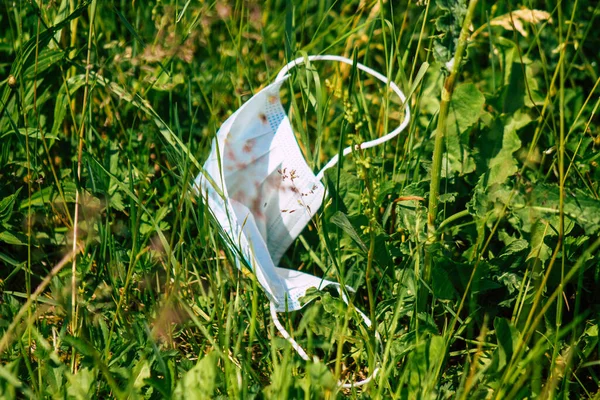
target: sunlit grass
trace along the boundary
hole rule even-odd
[[[599,38],[593,33],[600,11],[595,1],[509,4],[479,0],[464,31],[467,48],[453,75],[448,58],[456,55],[452,36],[463,28],[461,8],[443,9],[443,1],[255,2],[111,2],[65,0],[53,2],[4,2],[0,8],[0,328],[0,397],[5,398],[263,398],[594,398],[598,396],[598,300],[600,239],[598,89]],[[220,125],[294,57],[329,53],[355,59],[389,77],[408,95],[412,118],[406,131],[385,145],[355,152],[324,174],[328,193],[323,206],[282,259],[281,265],[355,287],[347,307],[334,292],[311,292],[313,302],[301,311],[280,315],[286,328],[317,362],[305,362],[277,332],[270,318],[267,298],[250,270],[239,271],[207,207],[192,186]],[[281,93],[301,148],[315,173],[343,148],[377,138],[394,129],[405,117],[403,105],[385,85],[350,66],[323,61],[296,68]],[[340,389],[338,383],[365,379],[376,366],[380,369],[372,383],[360,388]],[[440,184],[435,213],[431,209],[432,180]],[[369,330],[353,310],[362,310],[375,322]]]

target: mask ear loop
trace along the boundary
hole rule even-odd
[[[303,348],[294,340],[281,323],[278,317],[275,303],[270,302],[270,313],[275,326],[282,336],[283,338],[287,340],[300,356],[300,357],[306,361],[310,361],[310,358]],[[338,386],[342,388],[350,388],[363,386],[371,381],[377,374],[380,369],[378,365],[367,378],[363,380],[355,382],[343,384],[338,381]],[[365,325],[369,328],[372,326],[371,320],[361,311],[357,308],[354,309],[361,317]],[[349,305],[348,299],[344,292],[341,289],[340,285],[337,285],[337,289],[344,302]],[[382,342],[379,332],[375,331],[375,335],[378,345],[381,346]]]
[[[306,58],[302,57],[295,59],[284,66],[278,74],[276,78],[277,81],[283,78],[290,70],[298,65],[305,63],[306,60],[311,61],[335,61],[344,63],[350,65],[355,65],[360,70],[374,77],[387,85],[398,95],[405,107],[405,115],[401,124],[395,129],[380,138],[358,144],[354,146],[350,146],[343,149],[342,156],[345,156],[356,150],[370,148],[383,143],[395,137],[406,128],[410,120],[410,108],[408,103],[404,94],[395,83],[380,73],[360,63],[355,64],[352,60],[345,57],[332,55],[313,55]],[[326,170],[336,165],[339,160],[339,154],[336,154],[316,175],[317,180],[321,181]]]

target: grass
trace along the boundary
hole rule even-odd
[[[164,0],[159,2],[62,0],[53,2],[15,1],[0,5],[0,398],[486,398],[599,398],[600,242],[598,72],[600,38],[595,33],[600,6],[591,0],[568,2],[329,1],[203,2]],[[282,258],[281,265],[356,287],[348,308],[333,292],[310,291],[311,304],[301,311],[280,315],[286,328],[316,361],[305,362],[277,332],[269,315],[268,300],[250,270],[239,271],[205,204],[191,189],[220,125],[252,95],[271,82],[288,60],[308,54],[334,54],[353,58],[393,79],[408,95],[413,119],[399,137],[381,146],[354,153],[324,175],[329,195],[314,219]],[[306,158],[315,172],[344,147],[382,136],[404,120],[403,106],[390,90],[354,68],[324,61],[296,69],[281,95]],[[372,383],[360,388],[340,389],[337,382],[363,379],[378,365],[379,371]],[[364,328],[355,309],[363,310],[374,322],[371,329]]]

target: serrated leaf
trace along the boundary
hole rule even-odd
[[[503,259],[510,259],[514,257],[523,251],[529,248],[529,244],[526,240],[520,239],[512,241],[509,245],[502,249],[501,253],[499,254],[498,258]]]
[[[146,213],[142,214],[141,219],[141,224],[139,229],[141,234],[145,235],[156,230],[164,231],[169,230],[170,226],[164,219],[166,218],[169,212],[169,206],[163,206],[155,212],[156,213],[152,216]]]
[[[325,311],[329,314],[336,316],[342,315],[347,307],[347,305],[341,300],[332,296],[327,292],[323,292],[321,296],[321,303]]]
[[[123,198],[121,194],[119,192],[115,192],[114,194],[110,196],[109,203],[110,207],[111,207],[119,211],[123,211],[125,208],[125,206],[123,202]]]
[[[503,204],[506,204],[510,198],[510,190],[501,185],[494,185],[490,187],[485,187],[485,175],[481,175],[474,189],[473,190],[471,199],[467,204],[468,211],[479,219],[483,219],[487,213],[494,210],[497,201]],[[517,197],[521,198],[522,196],[517,195]]]
[[[440,204],[441,203],[450,203],[455,201],[458,194],[457,192],[454,192],[450,193],[445,193],[440,195],[438,200]]]
[[[444,64],[453,58],[462,26],[463,21],[467,11],[466,0],[436,0],[437,8],[441,11],[435,21],[435,24],[438,35],[434,41],[434,56],[436,60]]]

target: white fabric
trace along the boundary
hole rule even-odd
[[[322,288],[335,282],[319,279],[307,274],[276,267],[285,251],[308,223],[314,213],[320,208],[324,194],[324,187],[316,178],[303,157],[279,98],[280,85],[288,78],[284,77],[264,89],[249,100],[225,122],[218,132],[204,169],[218,187],[217,191],[201,173],[195,183],[207,197],[208,205],[229,240],[236,249],[240,250],[243,257],[255,273],[260,284],[280,312],[302,309],[299,299],[309,287]],[[237,266],[242,267],[238,258]]]
[[[278,267],[280,259],[320,207],[325,196],[325,189],[321,181],[324,171],[337,163],[338,156],[333,157],[316,176],[305,161],[286,113],[281,104],[279,93],[280,87],[290,77],[285,73],[306,59],[299,58],[286,65],[277,76],[275,82],[260,91],[244,104],[222,125],[213,141],[211,152],[204,166],[204,172],[197,177],[196,184],[214,217],[222,229],[222,235],[236,255],[236,266],[241,269],[243,260],[255,273],[258,281],[271,301],[270,309],[276,327],[303,359],[308,360],[308,355],[293,339],[278,320],[277,313],[298,310],[304,306],[299,302],[309,288],[321,289],[330,285],[336,286],[344,301],[349,303],[339,283],[315,277],[307,273]],[[360,144],[357,148],[369,148],[393,138],[407,126],[411,114],[404,95],[396,85],[384,76],[361,64],[356,64],[357,68],[370,74],[390,86],[406,106],[405,117],[400,126],[381,138]],[[329,60],[353,64],[351,60],[336,56],[310,56],[308,61]],[[369,382],[377,370],[364,381],[343,385],[345,387],[358,386]],[[367,327],[371,326],[371,321],[357,309]],[[354,148],[349,147],[343,150],[343,155],[349,154]]]

